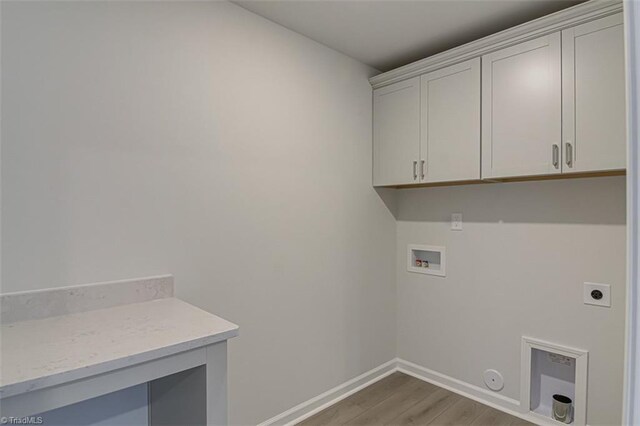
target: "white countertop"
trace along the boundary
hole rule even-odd
[[[22,321],[1,325],[0,396],[7,397],[91,376],[219,342],[238,335],[238,326],[173,297],[148,301],[34,320]]]

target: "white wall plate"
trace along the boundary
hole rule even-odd
[[[595,283],[585,282],[584,285],[583,299],[585,304],[607,307],[611,307],[610,290],[610,285],[606,284]]]
[[[486,386],[490,389],[494,391],[499,391],[503,389],[504,385],[504,380],[502,374],[498,371],[494,369],[489,369],[484,371],[483,375],[483,379]]]
[[[452,213],[451,216],[451,230],[461,231],[463,229],[462,220],[462,213]]]

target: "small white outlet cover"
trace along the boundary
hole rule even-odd
[[[451,216],[451,230],[455,230],[460,231],[462,230],[462,213],[452,213]]]
[[[584,292],[583,296],[585,304],[608,307],[612,306],[611,305],[610,294],[610,285],[606,284],[584,282]]]
[[[483,379],[486,386],[490,389],[494,391],[499,391],[503,389],[504,385],[504,381],[503,377],[500,372],[494,369],[486,369],[483,374]]]

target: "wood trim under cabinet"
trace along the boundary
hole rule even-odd
[[[503,183],[516,182],[536,181],[559,180],[583,178],[618,176],[626,176],[626,170],[614,170],[611,171],[575,173],[569,174],[539,175],[508,178],[495,178],[480,180],[459,181],[451,182],[420,183],[416,184],[377,186],[399,189],[404,189],[449,186],[454,186],[478,184]]]

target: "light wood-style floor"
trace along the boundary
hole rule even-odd
[[[498,426],[533,425],[525,421],[431,384],[399,372],[394,373],[320,412],[298,424],[300,426],[343,425],[452,425],[458,426],[467,425]]]

